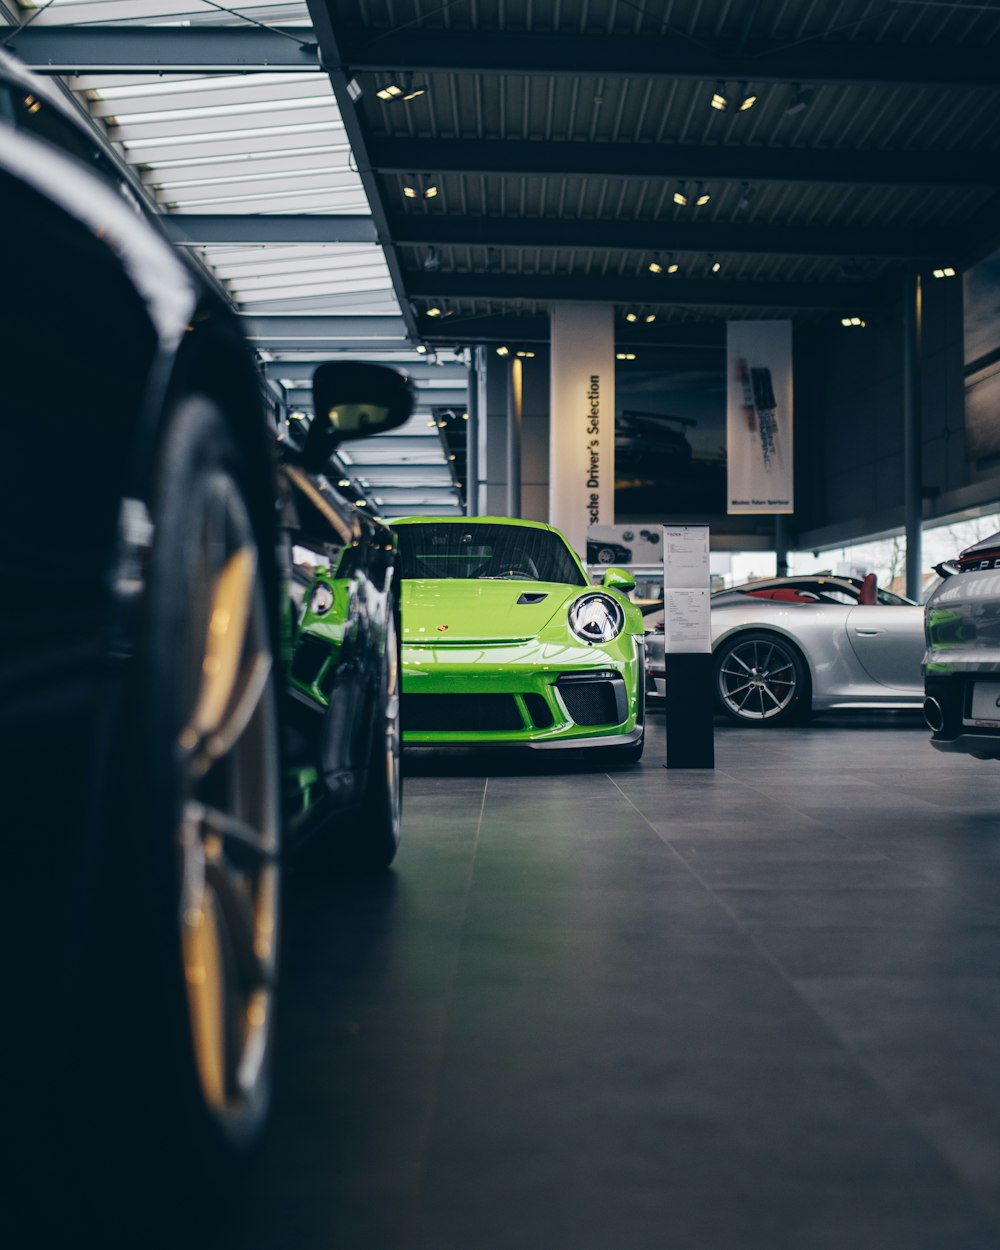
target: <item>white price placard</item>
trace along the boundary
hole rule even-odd
[[[708,589],[684,589],[674,588],[665,594],[665,651],[676,653],[707,653],[711,651],[711,640],[709,594]]]
[[[665,525],[663,531],[665,653],[703,654],[711,652],[709,530],[707,525]]]
[[[709,564],[709,527],[705,525],[663,527],[664,589],[673,588],[707,589],[710,583]]]

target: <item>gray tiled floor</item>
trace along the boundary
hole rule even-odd
[[[233,1244],[252,1250],[918,1250],[998,1250],[1000,1236],[1000,773],[991,765],[936,754],[913,718],[850,718],[794,731],[748,732],[718,726],[716,771],[666,772],[662,722],[653,721],[643,764],[611,775],[568,763],[449,756],[409,761],[403,846],[390,881],[348,890],[298,878],[289,890],[286,986],[275,1127],[257,1169],[245,1227],[232,1230]]]

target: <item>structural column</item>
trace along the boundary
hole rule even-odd
[[[922,488],[921,351],[922,293],[919,275],[905,274],[902,280],[903,417],[904,427],[904,502],[906,554],[906,596],[918,602],[922,599],[922,548],[923,494]]]
[[[776,576],[783,577],[788,576],[788,544],[789,546],[787,516],[783,514],[776,514],[774,518],[774,540],[776,560]]]
[[[576,551],[584,553],[588,526],[614,523],[614,306],[574,303],[553,305],[551,319],[549,521],[563,531]]]
[[[507,503],[506,516],[519,519],[522,513],[521,500],[521,471],[523,415],[523,371],[521,359],[515,357],[510,363],[507,397]]]
[[[479,515],[480,501],[479,432],[480,421],[485,419],[486,407],[486,376],[485,347],[479,346],[472,351],[468,405],[469,418],[467,432],[466,455],[466,516]]]

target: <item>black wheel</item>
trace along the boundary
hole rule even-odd
[[[399,845],[402,807],[401,729],[400,710],[401,659],[400,644],[394,605],[390,602],[388,616],[378,703],[376,710],[371,753],[365,794],[357,818],[351,822],[350,840],[344,845],[347,867],[366,872],[384,871],[392,863]]]
[[[109,841],[118,862],[107,866],[99,943],[101,983],[94,995],[103,1016],[95,1043],[93,1097],[110,1140],[111,1159],[100,1160],[136,1204],[173,1187],[200,1208],[221,1195],[224,1181],[250,1152],[261,1132],[269,1105],[279,923],[280,773],[272,618],[273,570],[265,564],[274,545],[255,522],[245,467],[221,410],[205,397],[192,397],[175,405],[159,447],[151,505],[152,545],[148,561],[146,607],[119,752],[124,783],[120,827]]]
[[[596,555],[597,562],[604,564],[609,564],[613,563],[616,557],[615,550],[610,547],[604,546],[598,548]]]
[[[807,669],[801,655],[793,645],[774,635],[761,632],[746,632],[731,637],[716,651],[714,659],[715,689],[720,710],[737,723],[754,726],[790,724],[808,714],[809,700]]]

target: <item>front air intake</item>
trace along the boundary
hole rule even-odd
[[[513,694],[437,694],[403,695],[401,707],[403,730],[435,732],[518,731],[525,729],[524,722]]]
[[[557,681],[557,688],[570,716],[576,724],[587,726],[622,724],[628,717],[628,699],[624,681],[621,676],[613,672],[566,674]]]

